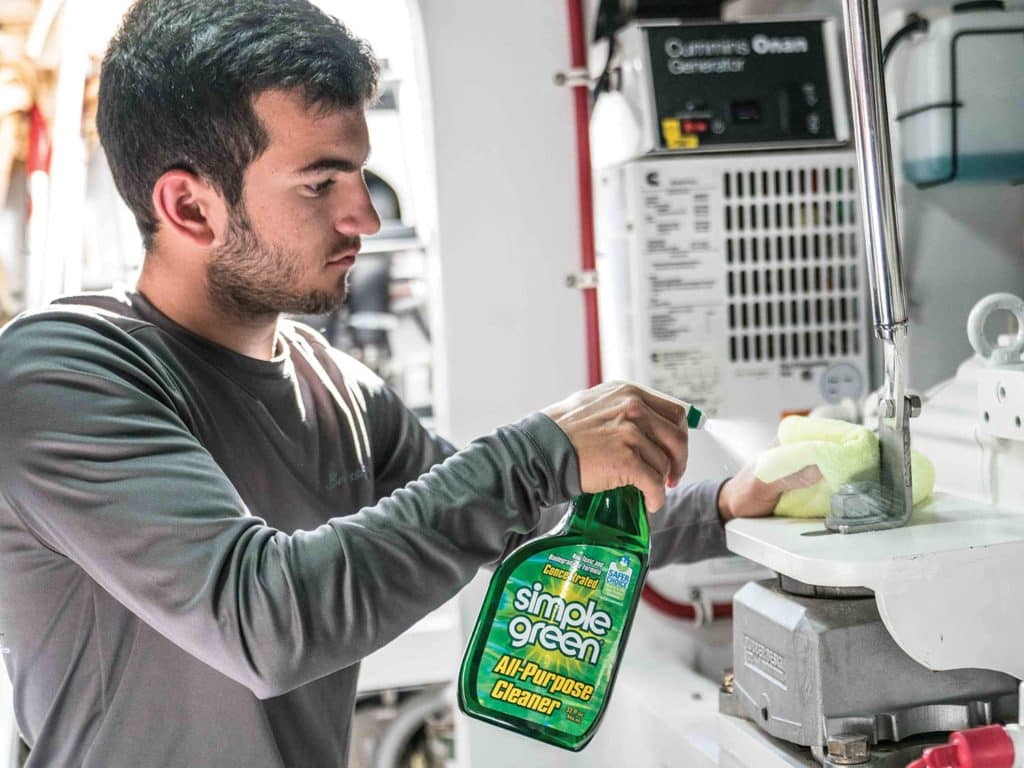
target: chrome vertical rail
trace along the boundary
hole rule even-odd
[[[843,0],[847,49],[847,61],[851,91],[852,111],[861,183],[862,225],[864,233],[876,335],[883,340],[891,340],[898,327],[907,325],[907,314],[898,231],[887,108],[885,94],[877,0]]]

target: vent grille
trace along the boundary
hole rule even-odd
[[[861,354],[862,317],[855,175],[851,166],[812,166],[724,172],[723,178],[730,360],[734,362],[803,361]]]

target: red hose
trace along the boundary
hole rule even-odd
[[[585,81],[572,86],[574,102],[577,149],[577,167],[580,211],[581,251],[581,265],[584,273],[593,271],[596,265],[591,157],[589,129],[589,88]],[[602,382],[597,296],[596,287],[587,287],[583,289],[584,301],[588,386],[594,386]],[[587,69],[582,0],[568,0],[572,69]]]
[[[649,585],[645,585],[642,592],[642,599],[648,604],[659,611],[673,617],[693,621],[697,621],[700,614],[700,606],[695,603],[684,603],[673,600],[662,594]],[[712,603],[711,621],[732,618],[732,603]]]
[[[33,105],[30,112],[29,141],[26,162],[26,177],[30,178],[34,172],[49,173],[52,152],[52,148],[48,125],[44,116],[38,105]],[[26,216],[31,218],[33,201],[29,193],[26,204]]]
[[[49,172],[52,150],[47,122],[38,105],[33,105],[30,112],[30,128],[28,149],[26,163],[26,173],[30,174],[37,171]]]

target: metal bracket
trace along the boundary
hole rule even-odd
[[[913,707],[867,715],[851,715],[826,719],[825,726],[828,742],[837,739],[864,739],[869,745],[885,742],[904,742],[914,737],[930,734],[963,730],[1012,720],[1016,712],[1018,701],[1017,694],[1008,694],[987,699],[947,703],[923,704]]]
[[[555,86],[578,87],[590,87],[591,81],[588,70],[582,67],[565,70],[561,70],[555,73],[553,78]]]
[[[891,342],[884,342],[886,391],[879,405],[878,432],[881,464],[878,480],[871,478],[843,484],[832,498],[830,508],[826,516],[825,528],[844,534],[887,529],[904,526],[911,516],[913,503],[912,490],[910,419],[917,416],[922,408],[919,396],[905,394],[905,334],[900,334]]]
[[[598,274],[596,270],[587,270],[576,273],[571,273],[567,275],[565,281],[568,288],[574,288],[582,290],[595,289],[598,287]]]

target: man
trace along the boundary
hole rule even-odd
[[[575,395],[458,451],[425,431],[380,380],[306,328],[281,320],[281,312],[320,313],[339,304],[363,237],[380,226],[361,174],[370,148],[363,111],[376,86],[377,67],[368,47],[303,0],[141,0],[129,13],[103,62],[98,123],[117,187],[136,217],[148,252],[135,293],[71,297],[14,320],[0,338],[0,629],[5,635],[19,729],[31,749],[30,766],[344,766],[360,660],[455,594],[476,572],[552,520],[558,506],[576,493],[635,483],[655,510],[685,470],[687,432],[679,403],[630,385],[607,385]],[[768,513],[785,484],[764,487],[746,473],[729,482],[675,487],[666,511],[655,518],[654,563],[724,554],[721,516]]]

